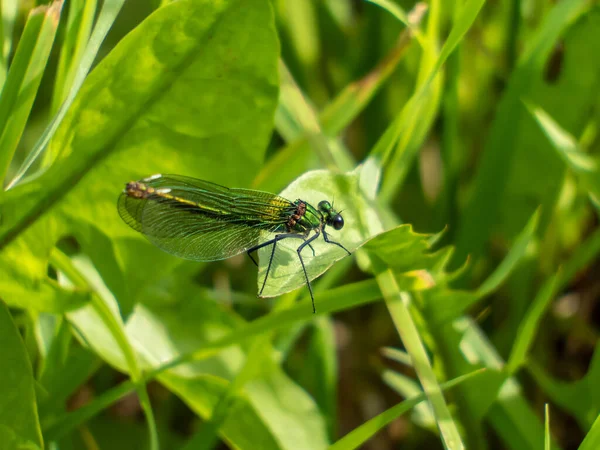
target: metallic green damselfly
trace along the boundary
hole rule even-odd
[[[228,188],[206,181],[178,175],[162,175],[158,174],[141,180],[127,183],[118,200],[118,211],[123,220],[134,229],[144,234],[148,240],[166,252],[186,259],[198,261],[212,261],[225,259],[246,251],[253,263],[258,266],[252,254],[262,248],[272,245],[268,265],[259,295],[263,292],[268,278],[278,242],[290,238],[302,239],[302,243],[296,249],[315,311],[314,296],[301,252],[308,246],[315,253],[310,243],[322,235],[325,242],[340,247],[350,255],[349,251],[341,244],[330,239],[325,227],[329,226],[336,230],[341,230],[345,224],[341,214],[335,210],[330,202],[324,200],[319,203],[317,208],[300,199],[293,202],[275,194],[248,189]]]

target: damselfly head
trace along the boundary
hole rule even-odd
[[[340,230],[344,227],[344,222],[343,218],[340,213],[336,212],[333,207],[328,201],[324,200],[319,203],[318,206],[319,210],[324,214],[325,221],[328,226],[332,226],[336,230]]]

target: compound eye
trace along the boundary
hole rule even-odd
[[[332,220],[332,225],[335,230],[340,230],[343,228],[344,224],[344,220],[340,214],[335,215]]]
[[[319,210],[323,211],[324,212],[329,212],[327,211],[331,210],[331,205],[328,201],[324,200],[320,202],[319,202],[318,206]]]

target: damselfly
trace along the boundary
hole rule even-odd
[[[225,187],[206,181],[178,175],[158,175],[128,183],[118,199],[118,210],[121,217],[129,226],[145,235],[149,241],[168,253],[187,259],[199,261],[212,261],[225,259],[246,251],[253,262],[258,265],[252,254],[262,248],[272,245],[268,265],[259,295],[263,292],[270,272],[278,241],[293,238],[303,240],[296,250],[310,294],[314,313],[315,309],[313,292],[301,251],[308,247],[315,253],[310,243],[322,235],[325,242],[340,247],[350,255],[349,251],[341,244],[330,239],[325,227],[329,226],[336,230],[341,230],[345,224],[341,214],[335,210],[330,202],[323,199],[316,208],[300,198],[293,202],[277,195],[260,191]]]

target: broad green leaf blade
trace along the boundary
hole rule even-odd
[[[43,440],[38,420],[36,398],[32,368],[27,354],[27,350],[5,304],[0,301],[0,358],[3,362],[3,368],[0,372],[0,430],[0,447],[7,449],[21,449],[41,450],[43,446]]]
[[[361,218],[365,213],[371,210],[371,206],[358,189],[358,178],[356,173],[339,174],[322,170],[305,173],[279,194],[283,197],[292,200],[301,199],[316,207],[320,201],[327,200],[333,203],[335,209],[342,212],[345,224],[339,232],[329,227],[325,228],[330,239],[340,243],[352,252],[369,237],[367,223]],[[261,295],[265,297],[270,297],[282,294],[306,285],[306,280],[298,256],[297,250],[303,239],[286,239],[278,242],[269,276]],[[310,281],[323,273],[337,261],[348,256],[346,252],[339,247],[325,242],[321,236],[311,243],[316,255],[307,247],[301,252],[309,279]],[[272,250],[272,245],[259,250],[260,262],[257,281],[258,292],[262,288]]]
[[[59,0],[48,6],[41,6],[32,10],[29,16],[8,72],[7,78],[0,99],[0,185],[4,183],[12,158],[23,133],[45,69],[55,37],[62,8],[63,2]]]
[[[219,429],[219,434],[227,441],[240,448],[298,448],[293,445],[317,448],[324,446],[325,427],[314,402],[275,365],[269,364],[258,364],[259,376],[253,375],[242,384],[242,393],[235,401],[235,407],[229,410],[225,420]],[[163,362],[177,359],[189,351],[208,348],[211,343],[236,334],[246,327],[240,319],[224,311],[217,305],[207,299],[199,298],[192,284],[185,284],[172,294],[179,302],[168,305],[136,308],[127,324],[127,333],[148,369],[156,368]],[[184,364],[162,372],[158,379],[170,390],[179,395],[200,417],[210,418],[219,398],[227,392],[229,385],[249,356],[247,346],[249,335],[238,341],[220,354],[192,364]],[[101,344],[102,336],[95,334],[93,329],[79,321],[82,331],[88,340]],[[103,358],[112,358],[110,354],[103,351]],[[296,424],[291,430],[287,420]],[[253,336],[265,336],[263,330]],[[280,415],[285,411],[285,418]]]
[[[57,235],[65,229],[55,220],[50,219],[34,224],[28,233],[12,245],[0,251],[0,294],[3,300],[11,306],[19,308],[29,308],[34,311],[42,311],[60,314],[77,308],[88,302],[91,297],[89,290],[80,288],[62,286],[53,279],[48,277],[48,269],[53,267],[48,262],[51,250],[57,239]]]
[[[328,448],[330,450],[347,450],[359,448],[385,426],[421,402],[427,400],[426,394],[421,394],[404,401],[392,407],[353,430]],[[444,391],[452,388],[477,376],[484,371],[478,370],[442,384],[441,387]]]
[[[307,304],[311,299],[306,296],[294,306],[282,311],[273,312],[253,322],[231,334],[208,344],[201,349],[188,353],[164,366],[161,370],[165,370],[171,366],[175,366],[189,361],[206,359],[228,347],[245,342],[250,337],[273,330],[284,328],[296,323],[314,320],[315,315]],[[350,284],[320,293],[316,316],[342,311],[373,302],[381,298],[381,294],[374,280],[367,280]]]

